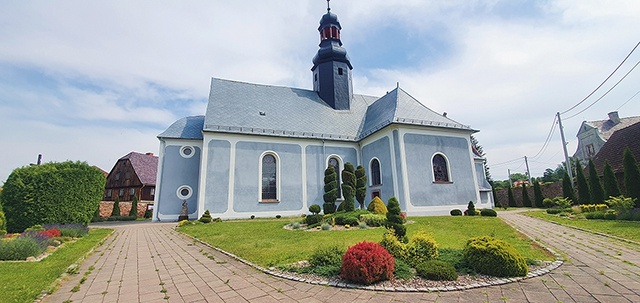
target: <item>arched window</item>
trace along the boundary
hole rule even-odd
[[[330,157],[328,161],[328,166],[332,166],[334,169],[336,173],[338,185],[337,187],[338,191],[337,198],[341,198],[342,197],[341,190],[341,176],[340,163],[340,159],[337,157]]]
[[[382,184],[381,180],[381,176],[380,165],[379,161],[377,158],[373,158],[370,163],[371,185],[375,186],[376,185],[380,185]]]
[[[432,162],[433,170],[434,182],[450,182],[450,179],[448,167],[448,163],[443,154],[437,154],[433,156]]]
[[[262,159],[261,179],[262,181],[261,188],[261,200],[277,200],[277,166],[276,157],[272,154],[265,154]]]

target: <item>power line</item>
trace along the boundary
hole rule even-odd
[[[547,147],[554,132],[556,124],[557,120],[556,122],[557,117],[555,115],[553,120],[552,125],[545,141],[542,147],[541,148],[531,159],[535,159],[543,154]]]
[[[523,158],[520,158],[522,157],[518,158],[502,162],[496,164],[492,164],[491,167],[494,167],[501,166],[513,163],[517,161],[519,161]]]
[[[626,101],[619,107],[615,110],[618,110],[628,103],[630,101],[639,94],[640,94],[640,91],[637,92],[630,98]]]
[[[584,102],[606,83],[617,71],[626,61],[636,49],[640,44],[640,42],[639,41],[631,51],[624,59],[614,70],[601,84],[582,100],[570,108],[560,113],[562,115],[572,110]]]
[[[602,96],[595,100],[595,101],[585,108],[577,113],[569,117],[565,118],[565,120],[568,119],[572,118],[580,114],[588,109],[597,103],[611,91],[621,82],[640,64],[640,61],[638,61],[619,81],[615,83],[615,85],[605,92]]]

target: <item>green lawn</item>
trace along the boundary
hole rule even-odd
[[[385,230],[381,228],[372,228],[361,230],[354,226],[349,230],[315,231],[311,232],[300,230],[285,230],[283,226],[297,219],[285,218],[281,219],[264,219],[227,221],[211,224],[182,226],[179,230],[249,261],[266,267],[284,265],[308,258],[315,249],[332,245],[337,245],[345,249],[349,246],[365,240],[376,242],[380,241]],[[468,238],[483,235],[490,235],[511,243],[525,258],[539,260],[553,260],[552,256],[535,246],[531,240],[520,235],[501,220],[494,217],[463,217],[442,216],[438,217],[409,217],[415,223],[406,225],[409,237],[419,230],[424,230],[435,238],[440,247],[462,248]]]
[[[582,218],[572,218],[562,217],[555,215],[550,215],[543,211],[535,211],[523,213],[530,216],[547,220],[570,226],[578,227],[589,230],[599,232],[616,236],[635,241],[640,241],[640,222],[634,221],[599,220],[589,220]]]
[[[51,255],[39,262],[0,262],[0,302],[32,302],[46,289],[72,264],[84,255],[99,242],[113,231],[110,229],[91,229],[88,235],[79,239],[73,243],[68,243],[63,247],[58,249]]]

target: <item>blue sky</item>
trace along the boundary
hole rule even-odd
[[[323,0],[203,1],[2,1],[0,25],[0,182],[5,180],[13,169],[35,162],[40,152],[46,161],[82,160],[109,171],[117,159],[131,151],[158,153],[157,135],[181,116],[204,114],[211,77],[267,84],[311,88],[311,61],[319,44],[317,25],[327,5]],[[381,95],[399,85],[428,107],[481,131],[476,134],[486,154],[494,179],[506,179],[507,169],[523,173],[524,162],[491,166],[526,155],[532,158],[542,147],[556,112],[568,109],[592,91],[638,43],[640,1],[506,1],[334,0],[330,4],[342,23],[342,40],[354,64],[354,89],[357,94]],[[633,71],[617,88],[588,110],[564,122],[571,155],[576,147],[575,133],[583,120],[605,120],[609,111],[618,110],[623,117],[640,115],[640,94],[628,101],[640,88],[640,71]],[[557,131],[547,150],[529,163],[534,177],[562,161],[561,143]],[[596,97],[601,95],[640,59],[638,50]],[[566,116],[577,112],[596,99],[592,98]]]

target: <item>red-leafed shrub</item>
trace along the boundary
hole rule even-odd
[[[393,273],[395,269],[395,263],[392,255],[387,250],[377,243],[364,241],[348,248],[342,259],[341,273],[341,277],[350,281],[365,284],[370,284],[379,281],[393,278]]]
[[[48,229],[50,230],[42,231],[39,233],[49,238],[59,237],[61,236],[61,232],[57,229]]]

